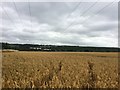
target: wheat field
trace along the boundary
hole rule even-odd
[[[2,88],[118,88],[118,53],[108,52],[60,52],[25,52],[19,51],[17,52],[3,52],[2,55]]]

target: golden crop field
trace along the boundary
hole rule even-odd
[[[2,87],[5,88],[118,88],[118,53],[108,52],[104,53],[100,52],[21,52],[17,51],[19,52],[3,52],[2,55]]]

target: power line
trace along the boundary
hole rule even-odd
[[[66,17],[65,19],[69,18],[74,11],[80,6],[82,2],[81,3],[82,0],[71,10],[71,11]]]
[[[19,13],[15,2],[14,1],[14,0],[13,1],[13,4],[14,6],[18,15],[20,22],[21,20],[21,22],[23,26],[22,20]]]
[[[18,29],[15,24],[13,20],[12,18],[11,20],[11,18],[6,11],[2,5],[1,7],[6,15],[16,28]]]
[[[98,0],[90,6],[85,12],[80,15],[80,17],[84,15],[86,13],[93,7],[97,4],[99,0]]]
[[[114,0],[114,1],[108,4],[97,12],[97,13],[93,15],[93,16],[91,16],[88,18],[85,20],[84,20],[86,23],[87,19],[89,19],[91,17],[93,17],[95,15],[96,15],[109,6],[115,2],[117,0]],[[71,23],[73,24],[69,25],[70,26],[65,29],[66,30],[70,27],[76,24]],[[83,22],[82,21],[82,23],[83,23]]]
[[[70,17],[73,12],[80,6],[82,2],[81,3],[82,0],[73,8],[73,10],[71,12],[66,18]]]
[[[99,0],[98,0],[94,3],[86,10],[80,15],[80,17],[84,15],[86,13],[93,7],[97,4]],[[69,28],[75,23],[73,22],[63,30],[65,30],[65,31]]]
[[[108,4],[101,9],[97,12],[95,13],[97,14],[92,15],[88,18],[83,21],[82,23],[84,23],[91,17],[95,16],[101,12],[103,10],[113,4],[116,0],[114,0],[114,1]]]
[[[31,13],[31,9],[29,0],[28,0],[28,5],[30,17],[31,27],[32,30],[32,22]]]

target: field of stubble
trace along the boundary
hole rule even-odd
[[[3,52],[2,55],[2,87],[5,88],[117,88],[118,86],[118,53],[111,53],[85,52],[36,52]]]

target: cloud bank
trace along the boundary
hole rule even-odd
[[[8,2],[4,3],[3,4],[3,8],[0,9],[0,13],[2,13],[2,25],[0,25],[1,33],[2,31],[2,36],[0,40],[4,42],[15,43],[21,43],[42,44],[63,45],[69,45],[90,46],[111,47],[118,47],[118,4],[119,3],[115,2],[108,7],[104,9],[99,13],[96,13],[108,4],[111,2],[97,2],[92,8],[88,8],[96,2],[82,2],[75,10],[74,8],[80,3],[78,2],[29,2],[31,3],[25,2],[15,2],[15,4],[12,2],[6,3]],[[84,11],[89,10],[86,12]],[[30,4],[30,9],[29,7]]]

